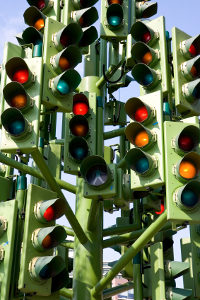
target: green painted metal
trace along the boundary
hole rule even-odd
[[[87,238],[84,232],[76,218],[70,206],[66,200],[59,186],[49,170],[49,169],[45,162],[43,157],[42,156],[39,151],[35,151],[31,154],[38,167],[49,185],[53,192],[54,190],[60,198],[63,199],[63,204],[65,207],[65,215],[73,229],[80,241],[83,244],[87,242]]]
[[[122,285],[119,285],[115,287],[107,289],[103,291],[103,299],[107,299],[107,298],[111,297],[120,293],[122,293],[131,289],[133,289],[134,285],[134,283],[129,281],[129,282]]]
[[[15,159],[10,158],[5,155],[1,153],[0,154],[0,162],[17,169],[23,172],[24,173],[26,173],[40,179],[44,179],[45,177],[40,172],[33,168],[21,163],[14,160]],[[69,191],[69,192],[76,193],[76,186],[75,186],[64,181],[59,179],[55,179],[57,183],[60,187]]]
[[[110,139],[116,137],[125,135],[124,134],[125,127],[120,128],[115,130],[109,131],[103,133],[104,140]]]
[[[0,235],[0,248],[1,252],[0,267],[0,274],[2,274],[1,278],[0,287],[0,294],[2,300],[9,300],[9,294],[10,288],[14,282],[11,282],[12,271],[13,263],[14,252],[15,234],[17,218],[17,200],[11,200],[6,202],[0,202],[0,222],[1,226]]]
[[[134,257],[133,262],[133,271],[134,289],[134,298],[139,300],[143,300],[143,295],[142,278],[142,270],[141,265],[142,261],[141,258],[141,254],[140,252]]]
[[[167,214],[165,211],[161,216],[154,221],[136,241],[118,261],[113,267],[98,283],[92,290],[92,295],[98,295],[106,286],[123,268],[144,246],[154,235],[156,233],[164,226],[167,221]]]
[[[83,187],[84,183],[83,179],[78,179],[78,191],[76,201],[76,216],[87,236],[88,241],[85,245],[81,245],[78,239],[75,237],[75,251],[73,273],[73,299],[81,299],[85,300],[90,299],[92,300],[97,299],[97,300],[101,299],[101,295],[98,295],[97,297],[90,294],[90,289],[101,279],[102,273],[102,249],[101,245],[102,227],[102,204],[99,205],[97,215],[98,213],[98,217],[94,219],[95,223],[96,223],[92,231],[88,231],[88,219],[91,208],[91,202],[94,200],[83,198]]]
[[[151,268],[151,278],[152,296],[152,300],[161,299],[163,300],[166,299],[165,292],[165,278],[164,265],[163,248],[163,244],[162,242],[158,242],[153,245],[150,246],[150,250]]]

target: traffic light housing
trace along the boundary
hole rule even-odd
[[[131,144],[131,148],[125,156],[126,166],[131,169],[131,188],[135,191],[147,191],[151,188],[157,188],[163,185],[165,181],[164,174],[164,161],[163,128],[163,116],[162,93],[158,91],[153,93],[136,98],[134,97],[128,100],[125,105],[125,110],[129,117],[133,120],[125,129],[125,135]]]
[[[77,88],[81,81],[81,78],[79,74],[74,68],[76,66],[82,61],[82,57],[79,45],[79,43],[83,35],[82,28],[77,23],[72,23],[66,26],[61,23],[51,19],[47,18],[45,25],[44,38],[44,52],[43,56],[44,64],[43,96],[43,102],[47,108],[53,108],[59,111],[68,112],[72,112],[72,99],[73,97],[72,92]]]
[[[60,1],[58,0],[52,0],[54,1],[48,0],[27,0],[27,1],[30,6],[34,6],[39,10],[45,15],[55,20],[59,21],[60,17]]]
[[[90,93],[86,92],[84,93],[80,93],[74,94],[73,98],[72,113],[67,113],[65,120],[65,134],[64,157],[64,171],[71,174],[77,175],[80,170],[80,165],[84,158],[90,155],[96,155],[96,136],[97,132],[96,129],[97,125],[96,114],[96,108],[97,103],[96,98],[96,93]]]
[[[136,0],[135,3],[136,15],[136,19],[150,18],[151,17],[157,13],[157,2],[147,1]]]
[[[106,199],[110,199],[114,198],[117,194],[118,190],[117,181],[117,169],[116,164],[111,164],[107,165],[103,157],[96,155],[90,155],[83,160],[80,167],[80,173],[85,181],[84,188],[84,198],[100,199],[98,198]]]
[[[3,126],[2,130],[1,151],[10,153],[14,153],[20,149],[23,153],[28,153],[34,150],[38,144],[38,136],[40,116],[41,94],[42,72],[42,57],[29,58],[13,57],[6,62],[5,67],[7,78],[7,83],[4,87],[3,91],[4,101],[4,110],[1,115],[1,121]]]
[[[173,122],[167,121],[164,124],[165,154],[166,189],[166,202],[167,216],[169,220],[176,224],[180,224],[185,222],[194,223],[199,223],[199,212],[200,204],[199,206],[200,187],[199,182],[200,159],[199,150],[200,134],[199,125],[194,123]]]
[[[174,85],[175,101],[175,105],[179,113],[184,117],[196,116],[200,115],[200,105],[199,101],[200,95],[200,55],[200,35],[192,37],[175,27],[173,27],[172,30],[173,66],[174,70]]]
[[[38,8],[34,6],[31,6],[25,10],[23,17],[24,15],[24,22],[29,26],[31,26],[35,28],[42,33],[44,32],[45,22],[46,17]]]
[[[101,17],[100,34],[101,38],[109,41],[113,40],[122,41],[120,40],[125,40],[128,34],[128,1],[126,0],[117,0],[119,1],[111,0],[105,0],[101,1]]]
[[[62,10],[61,16],[61,20],[63,24],[68,25],[71,23],[76,23],[80,25],[83,30],[83,35],[80,41],[80,47],[86,47],[93,43],[98,37],[98,33],[96,27],[92,24],[98,20],[98,13],[97,9],[93,6],[97,1],[98,0],[93,0],[89,2],[87,0],[83,0],[81,1],[66,1],[66,2]]]
[[[170,77],[169,72],[168,59],[166,38],[165,25],[165,20],[163,16],[160,17],[148,22],[136,21],[132,26],[130,32],[132,37],[135,41],[131,49],[131,54],[132,58],[135,63],[132,69],[131,73],[133,77],[141,86],[141,95],[159,90],[161,90],[165,95],[169,90],[169,81]],[[129,43],[132,42],[129,38]]]
[[[12,285],[11,278],[13,267],[14,246],[15,240],[15,232],[17,225],[17,218],[18,206],[16,200],[11,200],[4,202],[0,202],[0,269],[1,279],[0,292],[1,298],[5,300],[9,300],[10,298],[9,291],[10,293],[10,286]]]
[[[67,284],[68,276],[64,262],[60,256],[55,256],[53,249],[55,247],[65,240],[66,236],[66,233],[63,227],[59,225],[55,226],[55,220],[61,217],[64,213],[64,206],[63,199],[58,198],[56,193],[32,184],[30,184],[27,193],[25,217],[23,241],[21,255],[20,272],[18,285],[18,289],[25,293],[35,293],[35,295],[48,296],[63,287]]]

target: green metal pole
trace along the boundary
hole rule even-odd
[[[26,174],[28,174],[37,178],[45,180],[43,179],[45,179],[43,175],[40,172],[33,168],[22,163],[18,162],[13,159],[8,157],[2,153],[0,151],[0,162],[10,166]],[[59,179],[55,179],[58,185],[62,188],[70,192],[75,194],[76,192],[76,186],[75,186],[64,181]]]
[[[138,226],[135,224],[129,224],[131,225],[127,225],[115,227],[111,227],[103,229],[103,237],[109,236],[112,235],[127,233],[132,232],[136,230]]]
[[[103,136],[104,140],[110,139],[116,137],[120,136],[124,136],[125,127],[121,127],[121,128],[114,130],[106,132],[103,133]]]
[[[63,227],[65,230],[67,234],[67,235],[72,236],[74,236],[74,232],[70,227],[64,226]]]
[[[72,299],[73,297],[73,291],[65,288],[63,288],[59,290],[59,295],[63,296],[69,299]]]
[[[115,236],[110,238],[103,241],[103,248],[111,247],[118,244],[124,244],[131,241],[136,240],[140,235],[144,233],[146,229],[145,228],[125,234],[121,234],[120,236]],[[165,231],[166,230],[171,229],[171,224],[169,223],[167,223],[162,229],[161,231]]]
[[[144,247],[159,230],[164,226],[167,221],[167,213],[165,210],[162,215],[157,218],[146,230],[125,253],[112,268],[96,285],[91,291],[91,295],[95,296],[99,295],[108,284],[127,264],[136,254],[144,248]]]
[[[103,299],[106,299],[113,296],[123,292],[127,291],[131,289],[133,289],[133,284],[135,283],[131,282],[127,282],[129,283],[126,283],[122,285],[117,286],[109,289],[107,289],[103,291]],[[135,299],[137,299],[136,297]]]
[[[134,288],[134,298],[138,300],[143,300],[143,293],[142,282],[141,265],[141,254],[139,253],[134,257],[133,262],[133,270]]]
[[[44,159],[41,154],[37,149],[36,151],[32,152],[32,156],[37,165],[44,177],[50,187],[53,191],[57,192],[58,196],[59,197],[64,200],[63,203],[65,206],[65,215],[73,229],[76,235],[82,244],[86,243],[87,242],[87,238],[72,210],[61,190],[55,179],[52,175]]]
[[[83,195],[83,187],[84,183],[83,179],[78,178],[78,190],[76,200],[76,216],[82,227],[88,239],[87,243],[85,245],[81,245],[78,239],[75,237],[74,254],[73,283],[73,299],[75,300],[79,299],[84,300],[101,300],[102,298],[100,294],[96,297],[95,297],[90,294],[90,290],[100,279],[102,275],[102,219],[102,207],[100,206],[97,214],[97,218],[94,218],[94,224],[92,232],[88,230],[88,220],[91,207],[93,200],[84,198]]]

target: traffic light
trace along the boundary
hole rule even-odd
[[[131,72],[133,77],[141,86],[141,94],[151,93],[158,90],[162,90],[163,94],[169,91],[169,74],[168,59],[166,39],[165,24],[165,20],[163,16],[158,18],[148,22],[137,21],[132,25],[130,33],[135,41],[131,49],[132,58],[135,62]]]
[[[157,188],[163,185],[165,181],[164,176],[164,160],[163,137],[163,114],[162,95],[160,91],[159,91],[137,98],[133,97],[128,100],[125,105],[125,111],[132,120],[129,125],[125,129],[125,135],[131,144],[131,148],[125,156],[126,166],[131,169],[131,188],[135,191],[147,191],[151,188]]]
[[[172,30],[173,66],[174,72],[174,85],[175,101],[175,105],[179,113],[184,117],[188,117],[200,114],[200,105],[199,101],[200,95],[200,55],[200,35],[192,37],[178,29],[175,26]]]
[[[24,45],[33,44],[33,52],[32,57],[40,57],[42,56],[43,40],[43,36],[36,28],[31,26],[31,27],[26,28],[21,35],[19,35],[16,37],[20,45]]]
[[[166,121],[164,124],[165,156],[166,189],[166,198],[167,218],[177,225],[185,222],[194,223],[199,223],[199,208],[200,186],[199,182],[200,158],[199,152],[200,132],[198,123],[193,123],[174,122]]]
[[[14,245],[15,241],[15,233],[16,227],[18,206],[16,200],[11,200],[4,202],[0,202],[0,270],[1,278],[0,291],[1,299],[6,300],[10,299],[9,291],[10,293],[10,286],[12,285],[11,278],[12,271],[13,265]]]
[[[43,94],[43,102],[46,107],[53,108],[59,111],[68,112],[72,112],[72,99],[73,97],[72,92],[77,88],[81,81],[81,78],[79,74],[74,68],[82,61],[82,57],[79,43],[83,35],[82,29],[79,24],[73,23],[65,26],[61,23],[51,19],[47,18],[45,25],[44,38],[44,51],[43,55],[44,67]]]
[[[41,96],[42,68],[42,57],[29,58],[13,57],[6,62],[5,67],[7,78],[6,84],[3,90],[3,96],[5,100],[4,106],[4,110],[1,115],[1,121],[3,126],[2,130],[1,151],[10,153],[14,153],[19,150],[25,153],[31,152],[37,147],[38,143],[39,118],[40,114]]]
[[[43,33],[44,32],[45,22],[46,17],[38,8],[34,6],[30,6],[24,13],[24,22],[29,26],[31,26],[35,28],[39,31]]]
[[[148,0],[149,1],[136,0],[135,2],[136,14],[136,18],[138,19],[149,18],[156,14],[157,12],[157,2],[152,2]]]
[[[103,157],[96,155],[90,155],[83,160],[80,166],[80,173],[85,181],[84,188],[84,197],[87,198],[97,199],[101,198],[106,199],[111,199],[116,196],[118,191],[117,180],[117,169],[116,164],[111,164],[107,165]]]
[[[61,257],[54,255],[54,248],[66,239],[66,233],[63,227],[59,225],[55,226],[55,220],[61,217],[64,213],[64,206],[63,199],[57,198],[56,193],[32,184],[30,184],[27,193],[25,217],[23,241],[21,253],[20,272],[19,276],[18,289],[25,293],[34,293],[35,295],[48,296],[66,285],[68,280],[68,273],[65,267],[65,264]]]
[[[101,38],[109,41],[114,40],[118,40],[118,41],[126,39],[128,34],[128,5],[129,5],[127,0],[105,0],[101,1],[101,17],[100,34]]]
[[[54,1],[48,0],[27,0],[27,1],[30,6],[34,6],[44,14],[48,17],[52,18],[55,20],[59,21],[60,17],[60,1],[58,0],[52,0]]]
[[[86,92],[84,93],[78,93],[73,96],[72,113],[67,113],[66,116],[65,130],[64,161],[64,171],[68,173],[77,175],[80,169],[80,165],[84,158],[90,155],[96,155],[96,135],[97,133],[96,128],[97,124],[96,115],[96,93],[90,93]]]

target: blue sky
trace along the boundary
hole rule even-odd
[[[155,17],[159,16],[164,15],[166,19],[166,30],[168,30],[171,37],[171,28],[175,26],[192,36],[196,35],[200,33],[200,20],[199,16],[200,8],[200,0],[194,0],[190,1],[186,0],[158,0],[158,13]],[[23,31],[27,27],[24,23],[23,16],[25,9],[29,7],[28,3],[24,0],[7,0],[5,1],[1,0],[2,4],[0,12],[1,27],[0,30],[0,63],[2,62],[3,50],[4,42],[9,41],[16,43],[15,35]],[[138,96],[138,85],[135,83],[131,83],[131,93],[128,88],[126,89],[121,89],[118,99],[124,101],[126,101],[130,96],[130,92],[133,96],[133,91],[135,92],[134,96]],[[109,250],[105,250],[105,255],[106,259],[114,259],[118,256]],[[114,223],[115,218],[110,216],[105,216],[105,226]],[[75,202],[70,193],[66,193],[67,198],[73,207]],[[100,14],[100,1],[96,6]]]

